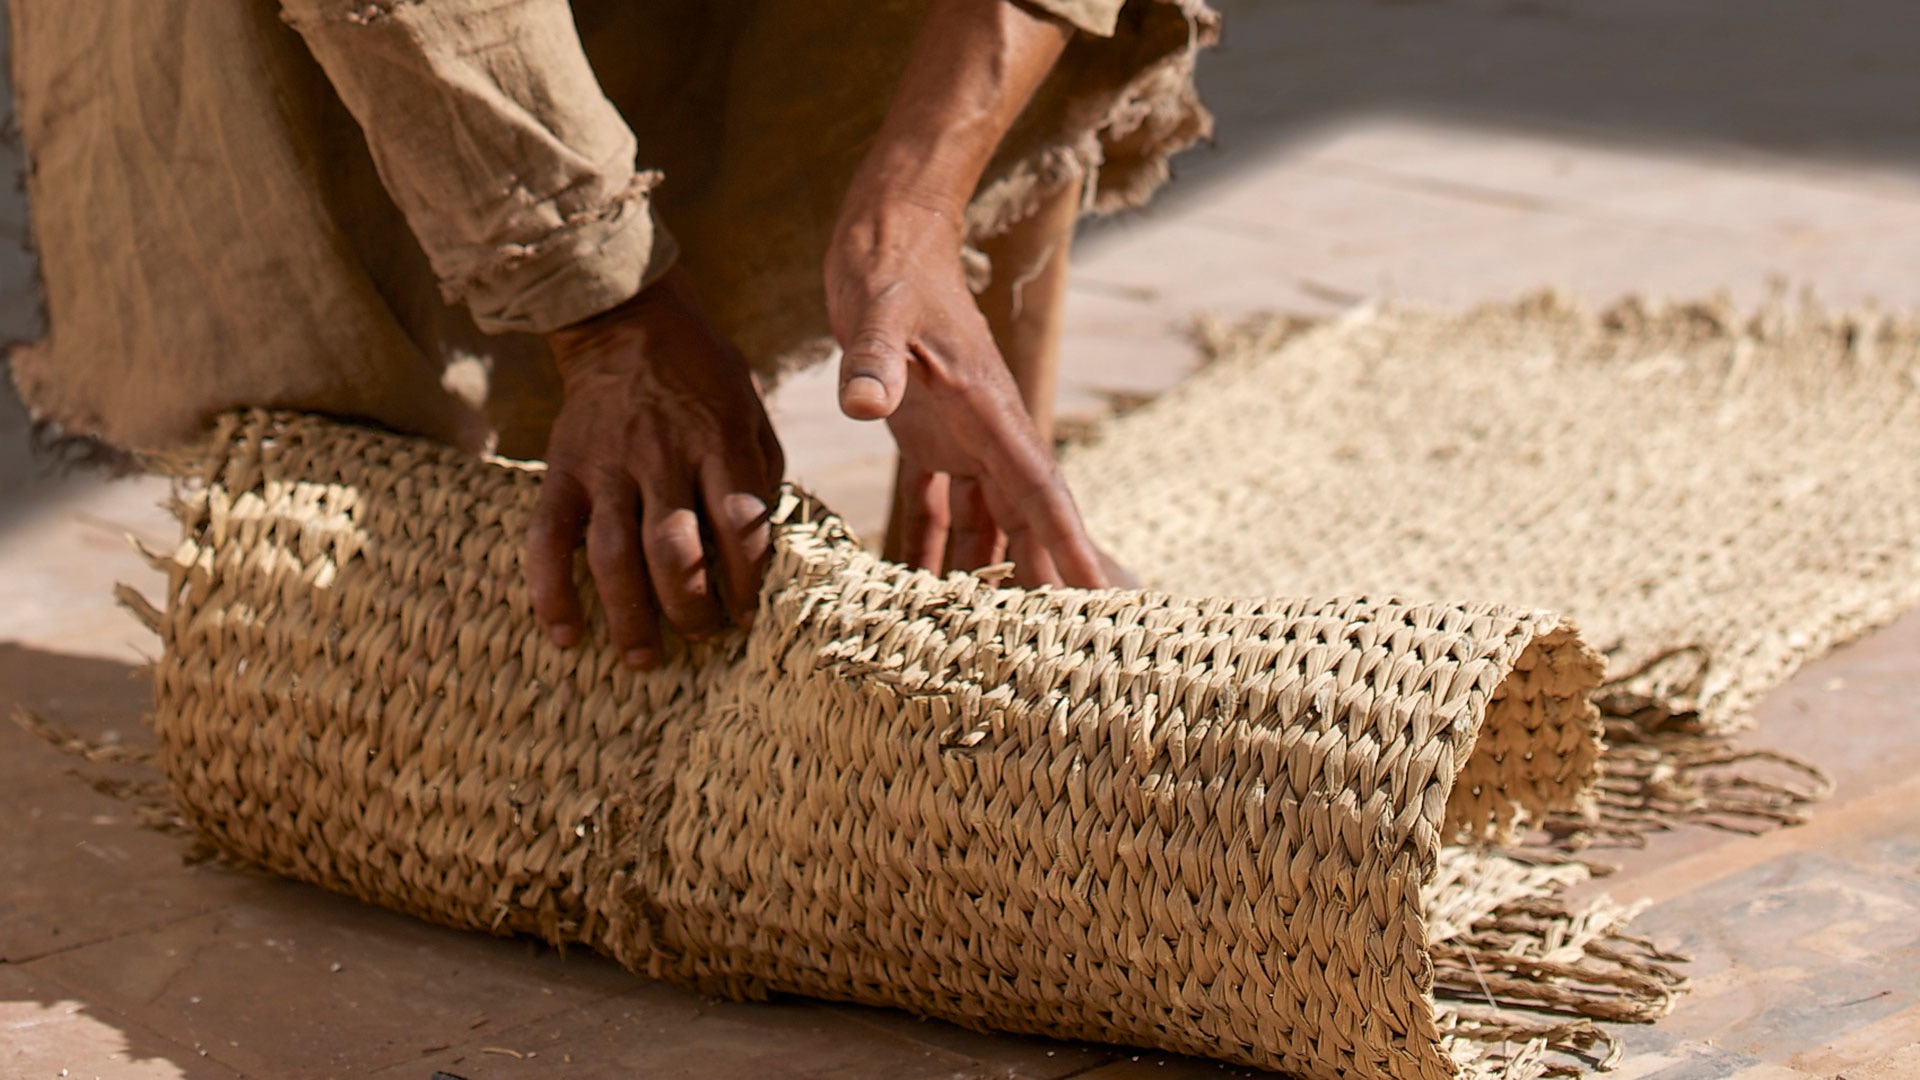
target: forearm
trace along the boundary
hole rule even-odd
[[[1037,13],[1011,0],[937,0],[914,47],[904,77],[874,145],[855,180],[855,188],[876,195],[908,199],[931,209],[956,210],[966,204],[998,145],[1062,53],[1075,30],[1070,24]]]

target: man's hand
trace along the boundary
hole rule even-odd
[[[1020,583],[1103,587],[1108,579],[1044,440],[1038,435],[962,273],[963,214],[991,154],[1072,37],[1070,27],[1009,0],[936,0],[913,51],[895,100],[843,203],[825,266],[830,323],[844,351],[840,395],[842,410],[856,419],[887,419],[901,451],[900,515],[906,527],[906,561],[926,569],[973,569],[995,560],[1004,532]]]
[[[840,382],[840,406],[851,418],[887,420],[900,450],[906,562],[925,569],[977,569],[997,559],[1003,534],[1020,583],[1104,587],[1107,576],[1046,444],[1035,429],[962,273],[959,215],[882,197],[864,205],[855,194],[844,211],[825,269],[831,326],[844,349]]]
[[[652,667],[662,659],[661,618],[691,638],[751,622],[769,547],[768,509],[784,470],[783,456],[743,358],[707,324],[675,272],[619,308],[547,336],[564,385],[564,401],[550,434],[546,473],[528,536],[527,569],[537,617],[562,647],[578,642],[584,625],[572,575],[573,556],[584,538],[588,561],[617,648],[633,667]]]

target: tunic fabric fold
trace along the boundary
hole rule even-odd
[[[218,413],[240,406],[288,407],[368,420],[474,448],[535,456],[558,401],[558,386],[539,334],[620,303],[674,264],[686,271],[715,322],[767,377],[830,352],[819,266],[842,194],[886,111],[927,2],[888,0],[852,7],[777,0],[728,2],[297,0],[159,0],[73,5],[47,0],[10,0],[18,120],[30,158],[28,186],[50,324],[47,339],[13,352],[14,379],[37,420],[117,446],[156,450],[194,439]],[[1166,158],[1210,130],[1192,83],[1194,55],[1216,37],[1216,17],[1198,0],[1031,0],[1081,31],[1003,144],[969,208],[974,240],[1005,233],[1066,184],[1082,185],[1090,212],[1140,205],[1166,177]]]

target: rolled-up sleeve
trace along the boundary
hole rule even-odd
[[[383,181],[423,246],[448,301],[467,305],[480,328],[491,332],[552,330],[617,306],[664,273],[675,255],[672,238],[654,218],[649,193],[661,176],[637,168],[634,135],[602,90],[584,53],[566,0],[282,0],[283,16],[302,36],[365,134]]]
[[[1082,31],[1102,37],[1110,37],[1115,33],[1120,12],[1126,0],[1024,0],[1030,5],[1069,23]]]

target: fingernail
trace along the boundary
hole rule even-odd
[[[550,635],[555,644],[562,648],[571,648],[579,642],[579,632],[576,627],[566,624],[557,624],[549,628]]]
[[[734,625],[743,630],[750,630],[756,615],[756,609],[745,609],[735,613],[733,617]]]
[[[870,376],[856,376],[846,381],[841,390],[842,403],[849,406],[857,405],[864,407],[876,408],[884,406],[887,398],[885,385],[879,380]]]
[[[625,661],[629,666],[637,669],[646,670],[653,668],[657,662],[656,655],[651,650],[636,648],[627,651],[624,657]]]

